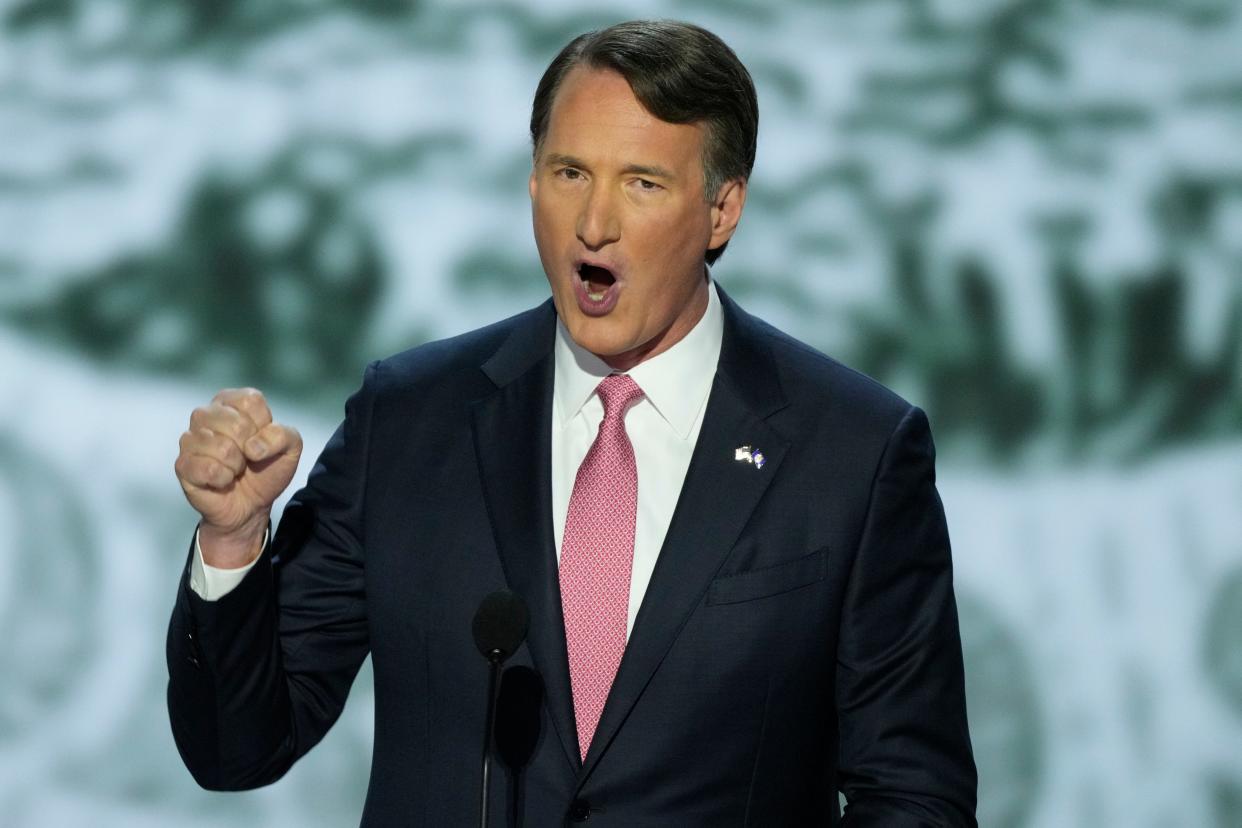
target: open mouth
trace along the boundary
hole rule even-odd
[[[616,278],[607,268],[591,264],[583,263],[578,267],[578,274],[587,295],[593,301],[598,302],[603,300],[609,288],[616,282]]]

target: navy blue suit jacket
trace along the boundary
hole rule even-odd
[[[374,659],[375,751],[362,823],[366,826],[466,826],[475,822],[487,670],[471,639],[471,618],[483,596],[505,586],[523,595],[532,612],[529,638],[509,662],[519,768],[501,774],[493,793],[494,824],[636,826],[974,825],[976,778],[966,723],[961,654],[945,519],[934,484],[934,451],[925,415],[889,391],[743,312],[721,291],[725,323],[722,351],[700,434],[673,519],[586,761],[577,755],[550,507],[550,444],[555,312],[550,302],[501,323],[373,363],[308,480],[286,509],[270,547],[237,589],[217,602],[203,602],[182,582],[168,635],[170,717],[179,750],[197,781],[208,789],[246,789],[278,779],[334,723],[365,655]],[[763,467],[734,459],[742,444],[763,452]],[[838,787],[849,801],[841,817]]]

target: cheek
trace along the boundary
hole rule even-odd
[[[572,234],[574,229],[572,206],[562,201],[547,199],[540,199],[532,202],[532,211],[536,240],[542,242],[552,242],[568,234]]]
[[[532,200],[531,208],[533,223],[536,234],[542,234],[547,223],[547,208],[544,200]]]
[[[635,235],[640,239],[644,260],[661,269],[666,269],[670,266],[694,264],[701,259],[710,238],[710,217],[697,205],[679,205],[676,209],[656,212],[643,217]]]
[[[555,219],[546,205],[535,203],[532,209],[533,228],[536,245],[542,257],[551,254],[556,234],[556,224]]]

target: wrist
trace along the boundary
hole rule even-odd
[[[233,569],[246,566],[255,560],[261,552],[269,523],[269,513],[264,512],[256,516],[238,528],[221,528],[205,522],[201,522],[198,529],[198,543],[204,564],[218,569]]]

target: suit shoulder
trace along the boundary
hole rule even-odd
[[[916,407],[894,391],[868,375],[837,360],[765,322],[756,319],[755,323],[762,332],[779,368],[783,389],[792,401],[836,408],[854,417],[863,417],[871,421],[888,421],[893,428]]]
[[[492,324],[454,336],[421,344],[372,363],[367,373],[377,394],[407,390],[412,387],[441,382],[457,377],[483,378],[480,366],[516,333],[527,331],[538,326],[546,315],[546,309],[541,305]]]

